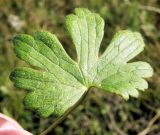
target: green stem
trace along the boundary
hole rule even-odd
[[[90,87],[83,95],[81,99],[80,97],[80,101],[79,99],[78,102],[72,107],[65,112],[63,116],[62,114],[62,116],[57,118],[53,123],[53,124],[50,125],[47,129],[43,131],[40,135],[48,135],[46,134],[52,131],[52,129],[53,129],[59,125],[57,124],[60,124],[70,113],[82,103],[83,100],[84,102],[84,100],[87,96],[89,92],[91,89]]]

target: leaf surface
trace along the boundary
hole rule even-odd
[[[68,15],[66,18],[66,27],[76,48],[77,56],[77,62],[76,62],[70,58],[59,41],[56,36],[46,31],[38,31],[32,36],[24,34],[17,35],[13,40],[15,52],[18,57],[36,68],[31,68],[23,67],[17,68],[11,73],[10,78],[14,82],[15,86],[21,88],[29,90],[29,92],[24,100],[26,107],[36,110],[41,116],[46,117],[53,113],[60,116],[67,110],[73,106],[87,91],[91,87],[95,86],[104,90],[118,94],[127,99],[131,96],[137,97],[139,93],[138,90],[143,90],[148,88],[148,85],[144,78],[152,76],[153,72],[152,68],[148,63],[139,61],[139,62],[126,63],[140,53],[144,48],[144,43],[140,34],[136,32],[132,32],[127,30],[118,32],[114,37],[102,56],[98,57],[99,49],[104,33],[104,20],[97,14],[83,8],[76,8],[74,14]]]

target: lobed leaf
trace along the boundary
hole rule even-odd
[[[77,56],[77,62],[76,62],[70,58],[59,41],[56,36],[46,31],[38,31],[32,36],[24,34],[17,35],[13,40],[16,56],[33,66],[40,68],[39,70],[25,67],[21,68],[17,68],[11,73],[10,78],[14,82],[15,86],[21,88],[29,90],[29,92],[24,100],[26,107],[36,110],[41,116],[46,117],[53,113],[58,116],[62,115],[65,111],[74,106],[75,103],[86,93],[89,88],[94,86],[110,92],[118,94],[127,99],[131,96],[137,97],[139,93],[138,90],[143,90],[148,88],[148,84],[144,78],[152,76],[153,72],[152,68],[148,63],[139,61],[139,62],[126,63],[140,53],[144,48],[144,43],[140,34],[136,32],[132,32],[127,30],[118,32],[114,37],[102,56],[98,57],[99,48],[104,34],[104,20],[97,14],[93,13],[87,9],[81,8],[76,8],[75,13],[67,16],[66,19],[66,27],[76,48]]]

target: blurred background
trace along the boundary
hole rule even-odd
[[[72,58],[76,58],[75,49],[65,29],[65,16],[73,11],[75,7],[86,7],[95,12],[99,13],[105,19],[105,33],[101,48],[101,53],[102,53],[116,32],[123,29],[128,29],[141,32],[144,38],[146,46],[144,51],[134,60],[141,60],[149,62],[154,69],[154,73],[153,77],[148,79],[149,87],[145,92],[141,92],[138,99],[131,98],[127,101],[125,101],[119,96],[94,89],[88,96],[85,101],[57,127],[48,135],[118,135],[160,135],[160,119],[159,115],[160,109],[160,0],[80,0],[0,0],[0,112],[1,112],[15,119],[27,130],[34,134],[38,134],[48,127],[52,123],[54,119],[52,116],[47,119],[40,119],[33,111],[25,109],[22,101],[25,95],[25,90],[21,90],[14,87],[8,77],[10,73],[15,67],[22,66],[28,66],[26,63],[16,58],[13,49],[13,45],[11,41],[14,35],[21,33],[31,34],[38,29],[44,29],[56,34],[66,50]]]

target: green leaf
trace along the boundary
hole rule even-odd
[[[81,70],[85,80],[87,86],[92,85],[91,78],[88,77],[90,73],[90,70],[95,66],[96,66],[98,59],[98,55],[100,44],[102,40],[104,32],[104,22],[103,20],[98,14],[92,13],[88,10],[86,9],[77,8],[76,10],[75,8],[75,14],[68,15],[66,19],[66,23],[67,29],[71,37],[76,48],[77,55],[78,59],[78,63],[80,70]],[[97,72],[92,70],[92,74],[96,73]]]
[[[61,116],[65,111],[74,106],[87,91],[91,87],[97,87],[107,91],[115,93],[120,95],[127,99],[131,96],[138,97],[138,90],[143,90],[148,88],[148,85],[144,78],[152,76],[153,71],[150,65],[144,62],[140,62],[126,63],[140,53],[144,48],[144,43],[140,34],[136,32],[132,32],[127,30],[118,32],[114,37],[110,44],[102,56],[98,56],[99,49],[104,33],[104,20],[97,14],[93,13],[86,9],[80,8],[76,8],[74,14],[68,15],[66,18],[66,27],[76,48],[77,56],[77,62],[73,61],[63,48],[56,36],[46,31],[38,31],[33,36],[22,34],[16,36],[13,40],[15,52],[17,57],[32,65],[36,69],[24,67],[22,68],[17,68],[11,73],[10,78],[14,82],[15,86],[21,88],[29,90],[29,92],[24,100],[26,107],[36,110],[41,116],[46,117],[53,113],[58,116]]]

